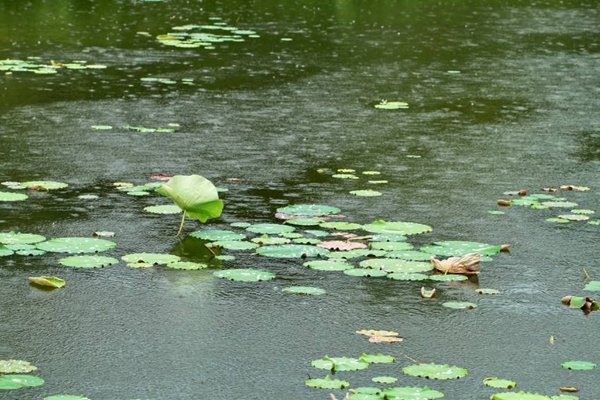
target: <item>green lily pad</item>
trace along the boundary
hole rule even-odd
[[[405,374],[412,376],[424,377],[424,378],[440,380],[453,379],[457,379],[466,376],[468,373],[466,369],[455,366],[436,364],[433,363],[429,364],[415,364],[407,366],[402,369]]]
[[[45,396],[43,400],[92,400],[88,398],[83,396],[73,395],[54,395],[52,396],[46,397]]]
[[[308,295],[321,295],[326,293],[327,292],[323,289],[315,287],[297,286],[293,287],[287,287],[283,289],[282,288],[282,292],[291,293],[303,294]]]
[[[247,237],[243,234],[242,234],[227,230],[204,230],[200,231],[196,231],[189,234],[189,236],[200,239],[210,241],[232,241],[245,239]]]
[[[0,191],[0,202],[7,202],[22,201],[27,199],[28,197],[27,195],[19,193],[5,192]]]
[[[156,205],[154,206],[148,206],[144,208],[144,211],[151,213],[158,214],[178,214],[182,212],[181,208],[180,208],[176,205]]]
[[[376,234],[371,236],[372,237],[368,240],[371,242],[402,242],[407,240],[407,236],[400,234]]]
[[[395,362],[395,358],[393,356],[385,355],[381,353],[375,354],[368,354],[364,353],[360,356],[359,360],[365,361],[366,362],[370,364],[382,364],[391,363]]]
[[[272,224],[267,223],[263,224],[257,224],[249,226],[246,230],[250,232],[262,234],[277,234],[293,232],[295,228],[291,226],[279,224]]]
[[[59,238],[51,239],[45,242],[37,243],[36,248],[49,252],[83,253],[95,253],[105,251],[115,247],[117,243],[103,239],[75,237],[65,237],[63,238]]]
[[[442,305],[449,308],[456,309],[472,309],[477,307],[476,303],[466,302],[448,301],[450,302],[444,302]]]
[[[369,175],[379,175],[382,173],[379,171],[363,171],[362,174]]]
[[[127,191],[127,194],[131,196],[140,196],[138,197],[145,196],[149,196],[150,194],[150,192],[139,190],[133,190],[131,191]]]
[[[80,268],[100,268],[118,263],[119,260],[111,257],[99,256],[92,256],[85,255],[81,256],[71,256],[63,258],[57,261],[62,265]]]
[[[316,261],[312,261],[304,263],[303,265],[309,268],[322,271],[343,271],[355,268],[352,265],[342,261],[324,260],[318,260]]]
[[[35,249],[22,249],[24,250],[19,250],[15,252],[17,254],[23,256],[40,256],[46,254],[46,252],[41,250]],[[2,256],[1,252],[1,248],[0,251],[0,256]]]
[[[287,244],[291,242],[291,240],[287,238],[279,237],[274,237],[266,235],[262,235],[262,236],[251,239],[252,242],[261,245],[274,245]]]
[[[21,233],[9,232],[0,232],[0,243],[6,245],[23,244],[27,244],[38,243],[47,239],[43,236],[34,234]]]
[[[231,269],[227,270],[218,271],[214,272],[215,277],[223,278],[235,281],[256,282],[269,280],[275,278],[275,274],[264,270],[258,269]]]
[[[387,275],[388,279],[407,281],[421,281],[426,280],[430,277],[426,275],[418,273],[403,273],[397,272],[395,273],[391,273]]]
[[[600,219],[596,219],[598,220],[591,220],[587,222],[588,224],[593,225],[600,225]]]
[[[495,289],[481,288],[475,290],[479,294],[489,294],[491,295],[498,294],[501,292]]]
[[[573,209],[572,208],[571,213],[575,214],[586,215],[590,215],[595,213],[595,211],[587,209]]]
[[[429,276],[429,279],[435,281],[447,282],[456,281],[463,281],[468,280],[468,277],[463,275],[457,274],[448,274],[444,275],[433,275]]]
[[[324,222],[320,224],[321,229],[322,228],[344,231],[361,229],[362,225],[360,224],[341,221],[334,221],[332,222]]]
[[[324,378],[317,378],[309,379],[305,381],[305,385],[311,387],[315,388],[330,389],[330,390],[335,389],[342,389],[349,386],[351,384],[347,381],[335,379],[331,379],[329,375]]]
[[[402,259],[408,261],[429,261],[431,258],[431,254],[419,251],[409,250],[407,251],[393,251],[386,254],[385,255],[386,258]]]
[[[311,204],[299,204],[297,205],[292,205],[280,208],[277,209],[277,212],[282,213],[288,215],[299,215],[313,217],[324,216],[333,214],[337,214],[342,211],[338,208],[325,205]]]
[[[321,359],[312,361],[311,365],[316,368],[320,369],[324,369],[334,371],[351,371],[360,370],[368,368],[369,364],[368,362],[353,358],[343,357],[330,357],[326,356]]]
[[[409,250],[413,248],[412,244],[405,242],[389,242],[370,242],[370,248],[375,250],[396,251],[404,251]]]
[[[284,238],[292,239],[299,238],[303,237],[303,235],[299,233],[295,232],[288,232],[284,233],[277,235]]]
[[[544,202],[541,204],[552,208],[572,208],[577,206],[579,204],[572,202],[553,201],[555,202]]]
[[[239,240],[233,240],[227,241],[221,240],[223,241],[216,241],[209,244],[213,247],[220,247],[229,250],[249,250],[257,248],[259,245],[251,242]]]
[[[352,269],[343,270],[344,274],[357,277],[384,277],[388,274],[386,271],[360,268],[350,268]]]
[[[352,400],[383,400],[382,393],[381,389],[374,387],[358,387],[350,390],[350,394],[349,399]]]
[[[504,215],[505,213],[504,211],[494,210],[489,210],[488,213],[492,215]]]
[[[373,376],[372,381],[376,383],[387,384],[395,383],[398,379],[394,377],[386,376],[377,376],[379,377],[374,377]]]
[[[600,281],[590,281],[584,288],[583,290],[594,291],[600,291]]]
[[[167,264],[180,261],[180,257],[174,255],[157,253],[133,253],[122,256],[121,259],[127,263],[131,266],[135,266],[137,264],[145,264],[156,265]]]
[[[250,226],[251,226],[251,224],[246,222],[233,222],[235,223],[231,223],[230,226],[235,227],[242,228],[246,228]]]
[[[391,110],[404,109],[408,109],[409,107],[408,103],[404,102],[393,101],[389,102],[384,100],[380,103],[375,105],[375,108],[380,109]]]
[[[25,375],[0,375],[0,389],[18,389],[24,387],[32,387],[39,386],[44,384],[44,379],[35,376]]]
[[[279,258],[302,258],[322,256],[329,252],[325,249],[317,246],[293,244],[286,245],[264,246],[257,249],[257,254],[270,257]]]
[[[20,360],[8,359],[10,360],[0,360],[0,373],[7,374],[12,374],[16,373],[19,374],[28,373],[37,370],[37,367],[33,366],[28,361]]]
[[[409,222],[387,222],[380,220],[367,225],[363,225],[363,229],[369,232],[376,233],[385,234],[408,235],[430,232],[433,229],[429,226],[421,224]]]
[[[551,217],[546,219],[547,222],[562,223],[568,223],[571,222],[567,219],[560,218],[556,217]]]
[[[7,247],[2,245],[0,245],[0,257],[13,255],[14,253],[14,251]]]
[[[321,243],[321,240],[314,238],[307,238],[301,237],[303,238],[296,238],[292,240],[293,243],[302,244],[314,245],[315,244]]]
[[[359,197],[377,197],[382,196],[381,192],[370,189],[366,189],[364,190],[354,190],[349,192],[349,193]]]
[[[166,267],[170,269],[187,270],[198,270],[207,268],[208,266],[207,264],[203,263],[188,262],[178,261],[179,262],[174,262],[166,264]]]
[[[48,190],[52,190],[61,189],[68,187],[67,183],[51,181],[26,181],[28,182],[24,182],[20,183],[20,186],[25,188],[30,187],[42,187]]]
[[[414,273],[430,271],[434,268],[431,263],[412,261],[406,261],[397,259],[379,258],[369,259],[360,262],[360,266],[364,268],[378,269],[383,270],[389,273]]]
[[[295,219],[290,219],[285,221],[286,224],[297,226],[315,226],[319,225],[322,221],[321,219],[315,218],[293,218]]]
[[[483,384],[490,387],[497,388],[511,389],[517,386],[516,382],[510,380],[502,379],[495,377],[490,377],[483,380]]]
[[[359,179],[359,177],[353,174],[347,173],[344,173],[340,174],[336,174],[332,175],[332,178],[341,179],[355,180]]]
[[[66,284],[66,280],[57,277],[47,276],[40,276],[38,277],[28,277],[29,281],[34,284],[41,286],[49,287],[54,288],[63,288]]]
[[[562,367],[571,370],[590,370],[595,368],[596,364],[591,362],[583,361],[567,361],[567,362],[560,363]]]
[[[436,399],[444,397],[444,395],[442,392],[431,389],[426,386],[424,387],[410,387],[393,387],[384,389],[382,392],[386,399],[414,400],[425,400]]]
[[[354,250],[342,251],[336,251],[330,252],[325,255],[327,258],[334,259],[351,259],[361,257],[381,257],[386,255],[386,252],[381,250],[359,249],[352,249]]]
[[[98,130],[110,130],[114,127],[107,125],[93,125],[92,124],[91,129]]]
[[[441,242],[437,242],[427,245],[421,246],[420,250],[423,252],[429,253],[440,256],[449,256],[461,257],[467,254],[474,253],[478,253],[482,255],[491,255],[499,253],[503,246],[493,245],[483,243],[466,241],[443,241]]]
[[[568,221],[584,221],[589,220],[589,216],[585,215],[577,214],[561,214],[563,215],[559,215],[558,218],[570,220]]]
[[[236,258],[235,256],[231,255],[224,255],[223,254],[215,256],[215,259],[224,261],[228,261],[235,260]]]
[[[552,400],[552,398],[547,396],[532,393],[528,392],[521,391],[517,392],[507,392],[497,393],[491,396],[490,400]]]
[[[326,231],[320,230],[306,230],[305,232],[309,234],[313,235],[317,237],[325,237],[330,236],[330,233]]]

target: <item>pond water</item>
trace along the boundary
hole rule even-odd
[[[435,300],[420,299],[421,283],[356,277],[307,269],[301,260],[282,260],[253,255],[251,251],[224,251],[237,259],[211,263],[212,268],[258,267],[277,273],[277,279],[259,283],[232,282],[213,277],[214,269],[191,271],[128,268],[124,262],[102,269],[74,269],[58,265],[59,253],[30,258],[16,255],[0,258],[0,358],[30,360],[46,383],[40,387],[1,391],[5,399],[38,399],[58,393],[80,394],[95,399],[327,399],[332,392],[340,399],[345,391],[308,388],[305,379],[327,375],[309,364],[322,356],[352,356],[379,352],[396,356],[396,364],[335,374],[356,386],[375,386],[370,378],[383,374],[399,378],[398,386],[429,386],[444,393],[447,399],[484,399],[499,391],[482,385],[483,378],[496,376],[517,380],[519,390],[559,395],[559,386],[576,386],[581,399],[600,399],[598,371],[568,371],[559,364],[572,359],[600,363],[600,351],[594,342],[600,325],[597,313],[586,314],[560,304],[562,295],[586,296],[584,268],[592,280],[600,280],[598,225],[576,222],[561,224],[546,222],[564,209],[538,210],[512,206],[502,215],[489,214],[505,191],[525,189],[538,194],[543,186],[588,185],[590,192],[562,191],[558,194],[600,214],[600,9],[596,1],[495,1],[228,0],[143,2],[139,1],[32,0],[0,2],[0,60],[40,57],[44,63],[83,60],[106,69],[61,69],[50,75],[16,71],[2,77],[0,95],[0,181],[52,180],[70,183],[68,189],[30,194],[25,202],[0,202],[0,230],[41,234],[47,237],[90,236],[93,231],[115,231],[117,247],[102,254],[115,257],[134,252],[166,252],[200,262],[209,256],[198,240],[184,236],[201,228],[229,229],[232,222],[277,223],[275,209],[289,204],[316,203],[339,207],[350,222],[408,221],[431,225],[434,231],[408,238],[414,245],[449,239],[511,245],[511,251],[482,264],[480,278],[458,283],[424,283],[438,289]],[[145,214],[142,207],[170,201],[157,195],[138,198],[116,191],[113,182],[145,183],[155,174],[201,174],[223,188],[224,213],[204,226],[189,219],[181,239],[175,237],[179,216]],[[187,24],[210,25],[218,21],[260,36],[195,48],[174,48],[156,41],[156,36],[176,32],[171,28]],[[401,368],[416,361],[464,366],[470,374],[460,380],[437,381],[403,375]],[[403,343],[376,345],[354,332],[361,329],[392,329],[404,336]],[[366,177],[346,181],[330,177],[337,169],[378,170],[387,184],[369,185]],[[68,281],[65,289],[48,291],[27,284],[27,276],[56,275]],[[280,292],[291,285],[316,286],[328,291],[324,296],[300,296]],[[123,126],[162,127],[178,123],[175,133],[140,133]],[[373,107],[382,100],[409,102],[409,109],[381,110]],[[479,307],[471,310],[453,310],[440,305],[445,301],[472,301]],[[381,191],[381,197],[355,197],[348,191],[371,188]],[[476,295],[477,287],[500,289],[498,296]],[[147,77],[168,78],[176,83],[144,82]],[[80,200],[82,193],[99,195],[97,200]],[[94,125],[112,125],[112,130],[93,130]]]

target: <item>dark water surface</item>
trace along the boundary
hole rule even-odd
[[[87,236],[94,230],[115,230],[118,247],[105,253],[116,258],[131,252],[170,252],[193,260],[207,257],[194,239],[175,239],[178,217],[144,214],[142,207],[168,199],[130,197],[113,189],[113,181],[147,182],[150,174],[200,174],[227,188],[224,214],[209,227],[226,229],[231,222],[275,222],[275,209],[287,204],[312,202],[340,207],[351,222],[367,223],[379,219],[426,223],[435,229],[409,241],[462,240],[512,244],[512,251],[484,264],[478,282],[439,284],[437,300],[423,301],[418,294],[422,283],[360,278],[306,269],[299,260],[283,261],[235,251],[236,261],[224,261],[221,267],[262,267],[278,274],[277,279],[254,285],[215,279],[210,271],[137,270],[121,264],[100,270],[67,269],[55,261],[63,255],[36,257],[13,256],[0,258],[0,359],[29,359],[47,383],[37,388],[0,392],[1,399],[39,399],[57,393],[83,394],[92,399],[327,399],[330,391],[304,387],[304,379],[326,375],[309,364],[321,356],[349,356],[381,352],[397,356],[397,363],[337,375],[357,386],[372,386],[372,376],[396,375],[399,385],[428,386],[444,392],[447,399],[485,399],[497,391],[481,385],[483,378],[495,376],[517,380],[519,389],[556,396],[559,386],[577,386],[581,399],[600,399],[598,371],[569,372],[559,364],[571,359],[600,362],[598,315],[565,308],[559,301],[564,294],[586,295],[583,268],[598,281],[600,229],[587,223],[552,224],[544,220],[563,211],[510,208],[503,217],[488,214],[504,191],[570,184],[591,186],[591,191],[560,194],[600,214],[600,8],[596,1],[272,1],[163,1],[0,1],[0,59],[37,56],[58,62],[78,60],[107,65],[107,69],[81,71],[61,69],[55,76],[15,72],[0,82],[0,181],[53,180],[69,182],[67,190],[32,194],[26,202],[0,203],[0,229],[41,234],[48,237]],[[241,43],[217,44],[215,50],[167,48],[153,39],[180,24],[210,24],[212,16],[261,36]],[[467,367],[470,375],[457,381],[430,381],[404,375],[400,368],[413,362],[406,358]],[[339,167],[381,171],[383,197],[356,198],[347,191],[368,187],[366,181],[339,181],[328,176]],[[373,345],[353,332],[360,329],[397,329],[406,339],[399,345]],[[31,275],[58,275],[69,282],[64,290],[43,291],[26,284]],[[320,286],[329,292],[323,297],[284,295],[279,289],[292,285]],[[175,122],[182,126],[176,133],[138,133],[118,128],[127,125],[156,127]],[[140,77],[194,78],[194,85],[142,84]],[[408,110],[384,111],[373,108],[381,99],[409,102]],[[440,306],[447,300],[474,301],[479,307],[467,312]],[[500,289],[501,295],[484,297],[473,293],[478,286]],[[113,125],[113,131],[92,131],[91,125]],[[98,193],[98,201],[83,201],[77,195]],[[186,233],[199,229],[199,223],[188,221]]]

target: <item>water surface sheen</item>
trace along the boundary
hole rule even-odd
[[[597,1],[476,1],[240,0],[139,2],[135,1],[34,0],[0,2],[0,59],[36,57],[63,63],[81,59],[108,68],[82,71],[61,69],[55,76],[18,72],[2,77],[0,85],[0,181],[53,180],[68,182],[71,187],[58,193],[32,193],[26,202],[0,204],[0,231],[34,232],[48,237],[89,236],[93,230],[115,230],[118,246],[105,254],[117,257],[133,252],[168,252],[199,261],[207,256],[195,239],[176,240],[177,217],[148,215],[141,208],[167,199],[131,197],[113,190],[113,181],[147,182],[149,174],[202,174],[224,188],[225,212],[211,227],[224,229],[233,221],[272,223],[277,206],[313,202],[340,207],[350,221],[364,223],[379,219],[411,221],[433,225],[433,232],[410,240],[416,244],[439,240],[469,240],[512,245],[512,250],[483,265],[479,281],[438,285],[437,300],[423,301],[418,294],[422,283],[360,278],[305,269],[300,261],[281,261],[239,252],[235,261],[223,261],[222,267],[262,267],[278,274],[275,280],[256,285],[215,279],[210,271],[136,270],[120,264],[101,270],[68,269],[57,264],[58,255],[1,258],[0,357],[30,360],[46,382],[42,387],[2,392],[3,399],[38,399],[57,393],[83,394],[92,399],[326,399],[330,391],[304,387],[304,379],[326,375],[309,364],[316,358],[381,352],[397,356],[396,366],[372,366],[368,371],[338,374],[356,387],[370,385],[373,375],[397,375],[402,385],[427,385],[444,392],[447,399],[486,399],[495,391],[480,384],[485,377],[496,376],[517,380],[520,389],[555,396],[559,386],[578,386],[581,399],[600,399],[597,372],[569,373],[559,363],[573,359],[600,362],[600,352],[593,342],[600,326],[597,317],[563,307],[558,299],[567,294],[584,295],[583,269],[598,280],[598,227],[582,223],[552,224],[545,221],[553,212],[513,207],[503,217],[488,214],[504,191],[570,184],[591,186],[592,191],[566,193],[582,207],[600,212],[600,46],[599,9]],[[169,48],[153,39],[178,25],[214,23],[211,17],[261,35],[239,43],[217,44],[213,50]],[[408,357],[424,362],[448,363],[468,368],[469,376],[456,381],[428,381],[403,375],[400,368],[413,362]],[[339,168],[382,171],[382,198],[354,198],[347,191],[365,187],[365,183],[335,180],[317,170],[333,171]],[[372,345],[354,332],[360,329],[396,329],[406,338],[400,345]],[[56,274],[69,282],[64,290],[44,291],[26,285],[27,276]],[[293,296],[279,290],[288,285],[320,286],[329,293],[320,297]],[[126,125],[154,127],[180,123],[176,133],[139,133],[118,128]],[[381,99],[409,102],[408,110],[386,111],[373,108]],[[450,310],[440,305],[445,300],[473,301],[479,306],[472,311]],[[176,85],[142,84],[141,77],[174,78]],[[501,295],[483,297],[473,293],[478,286],[500,289]],[[81,201],[78,194],[98,193],[98,201]],[[91,125],[113,125],[113,131],[92,131]],[[187,234],[200,225],[189,221]],[[195,79],[192,85],[180,84],[183,78]]]

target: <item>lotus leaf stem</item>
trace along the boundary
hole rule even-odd
[[[180,226],[178,231],[176,235],[177,236],[179,236],[181,232],[184,225],[186,215],[186,211],[183,211],[183,213]]]

